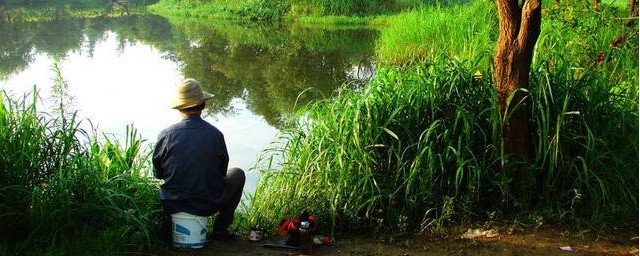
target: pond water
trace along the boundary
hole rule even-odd
[[[230,165],[250,170],[244,192],[253,193],[260,176],[255,167],[258,156],[276,137],[282,117],[292,112],[295,108],[323,97],[330,97],[335,89],[344,85],[355,87],[363,85],[374,74],[373,49],[378,32],[370,30],[328,30],[259,24],[176,22],[172,23],[162,17],[146,15],[133,17],[62,20],[43,23],[15,24],[0,24],[0,87],[15,98],[31,92],[36,88],[40,96],[40,109],[49,110],[54,104],[52,90],[56,76],[64,79],[69,100],[68,111],[77,111],[84,127],[119,138],[124,136],[126,125],[131,124],[138,129],[148,148],[153,145],[159,132],[180,119],[178,112],[167,107],[173,96],[175,86],[185,78],[190,77],[200,80],[204,90],[215,94],[206,109],[206,119],[221,130],[225,135],[230,157]]]

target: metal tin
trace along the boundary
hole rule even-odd
[[[253,241],[255,241],[253,242],[262,240],[263,234],[263,232],[259,230],[251,230],[250,233],[249,240]]]

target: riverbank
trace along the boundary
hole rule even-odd
[[[565,254],[578,255],[592,255],[623,256],[638,255],[638,240],[637,233],[619,233],[607,235],[584,232],[578,232],[555,228],[543,228],[528,231],[516,230],[506,227],[502,228],[483,229],[479,228],[449,232],[447,237],[436,238],[419,235],[402,237],[398,237],[395,241],[386,241],[363,235],[338,236],[332,244],[314,246],[313,255],[416,255],[432,256],[453,255],[505,256],[518,255],[530,255],[553,256]],[[164,248],[157,255],[175,256],[198,255],[206,256],[211,255],[298,255],[296,250],[266,248],[262,246],[267,241],[253,242],[244,239],[237,239],[232,241],[214,242],[199,250]]]
[[[638,22],[629,24],[623,11],[603,5],[597,13],[583,3],[569,2],[543,9],[545,20],[531,71],[531,85],[525,93],[532,99],[531,123],[535,154],[528,163],[505,154],[500,141],[505,118],[496,107],[492,68],[492,48],[497,28],[492,3],[480,1],[466,5],[403,12],[380,29],[381,37],[376,43],[376,74],[373,82],[352,88],[342,88],[279,121],[285,126],[280,140],[266,151],[259,172],[264,175],[246,215],[236,219],[239,230],[255,226],[274,227],[281,218],[293,218],[304,208],[311,210],[322,224],[338,234],[352,234],[365,231],[388,237],[397,233],[444,232],[443,247],[451,250],[437,251],[442,244],[406,239],[398,244],[366,243],[375,239],[355,235],[338,235],[336,244],[326,254],[425,253],[431,248],[440,254],[492,254],[501,250],[511,254],[558,254],[565,245],[585,254],[625,253],[638,249],[627,244],[634,231],[618,239],[625,247],[599,243],[597,237],[582,242],[563,238],[564,230],[553,229],[543,234],[527,231],[510,237],[509,230],[498,230],[497,245],[522,240],[514,246],[485,245],[481,240],[457,244],[464,231],[450,231],[444,227],[495,220],[532,225],[538,223],[563,224],[616,237],[620,227],[638,227]],[[17,103],[1,106],[3,149],[14,163],[1,161],[0,171],[11,170],[10,176],[2,176],[0,206],[10,214],[0,215],[6,236],[14,229],[25,233],[14,234],[19,244],[0,244],[0,254],[34,252],[65,255],[85,251],[155,251],[158,222],[157,181],[150,178],[143,159],[134,159],[140,148],[121,146],[117,143],[79,145],[74,128],[57,129],[54,124],[70,122],[36,119],[35,108],[21,111]],[[291,49],[310,42],[303,40],[294,44],[259,44],[273,37],[273,33],[240,33],[230,31],[238,41],[255,41],[261,48],[246,55],[253,56],[268,50],[277,55],[291,55]],[[249,65],[235,65],[214,58],[198,60],[194,65],[206,74],[214,67],[242,78],[256,73]],[[240,240],[231,247],[213,243],[214,252],[251,250],[248,242]],[[269,71],[275,81],[301,63],[286,62]],[[524,180],[505,169],[518,166],[536,178]],[[184,51],[190,56],[215,56],[209,48],[194,47],[197,51]],[[213,41],[209,41],[224,55],[241,55]],[[186,38],[189,47],[208,41]],[[327,62],[322,55],[310,64],[319,66]],[[270,163],[272,159],[284,159],[282,165]],[[320,36],[313,44],[328,44]],[[268,255],[272,251],[246,251]],[[50,144],[63,138],[67,144]],[[544,245],[527,247],[546,240]],[[131,139],[128,146],[140,140]]]
[[[82,2],[76,1],[67,1],[63,0],[57,1],[40,1],[36,2],[32,1],[24,2],[9,0],[5,0],[0,6],[0,23],[14,23],[56,21],[70,19],[113,18],[131,16],[141,16],[147,14],[146,8],[147,0],[115,1],[86,1]]]
[[[380,24],[386,15],[391,15],[400,11],[418,7],[424,5],[423,1],[409,0],[382,2],[369,0],[363,1],[339,1],[335,0],[309,1],[304,2],[287,0],[283,1],[221,1],[198,3],[190,1],[170,0],[164,0],[148,7],[148,11],[165,16],[189,18],[214,19],[227,19],[261,21],[290,21],[302,23],[309,23],[343,25],[365,25]]]

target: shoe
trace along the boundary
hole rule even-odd
[[[213,240],[223,241],[226,240],[234,240],[236,237],[236,235],[227,231],[215,231],[210,234],[210,239]]]

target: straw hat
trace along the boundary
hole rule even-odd
[[[177,88],[176,93],[176,97],[172,104],[171,103],[171,108],[176,109],[183,109],[199,105],[207,100],[211,99],[214,95],[202,91],[200,84],[196,79],[188,78],[181,83]]]

